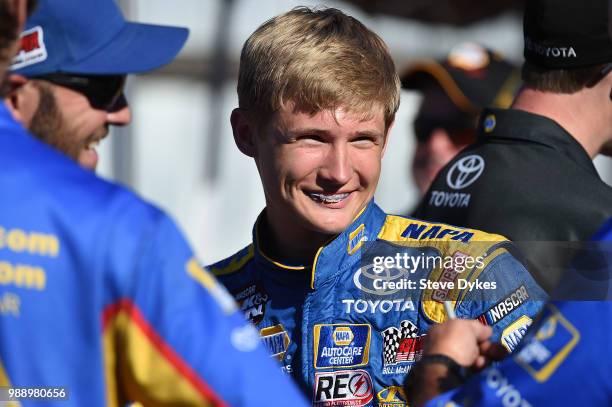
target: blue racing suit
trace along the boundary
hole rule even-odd
[[[443,302],[449,301],[458,317],[477,318],[493,327],[494,335],[510,349],[514,348],[541,305],[545,295],[522,265],[511,255],[508,241],[497,235],[402,217],[387,215],[371,201],[348,228],[319,250],[311,266],[281,264],[263,253],[259,241],[259,224],[265,221],[265,209],[255,225],[252,244],[231,257],[211,266],[211,270],[231,292],[245,314],[259,329],[263,342],[285,371],[291,374],[316,406],[404,405],[404,397],[400,387],[411,366],[421,355],[422,338],[431,325],[447,319]],[[467,258],[474,260],[468,266]]]
[[[222,286],[194,260],[190,249],[172,221],[163,213],[125,189],[101,180],[30,136],[0,105],[0,275],[0,388],[7,386],[1,396],[5,401],[9,395],[32,396],[31,401],[20,397],[21,405],[67,405],[82,406],[123,405],[132,399],[145,405],[283,406],[303,404],[301,393],[278,369],[261,346],[258,334],[237,311],[235,303]],[[34,387],[46,387],[35,392]]]
[[[475,376],[463,386],[439,396],[428,403],[427,407],[440,406],[557,406],[564,405],[587,406],[612,406],[612,383],[609,378],[612,367],[612,328],[612,304],[607,301],[555,301],[545,306],[543,314],[529,331],[515,355]]]
[[[590,271],[596,270],[598,274],[592,285],[578,278],[581,273],[567,273],[568,280],[563,279],[561,292],[563,297],[568,290],[585,290],[574,297],[583,301],[554,301],[546,305],[542,314],[527,333],[520,347],[513,356],[475,376],[463,386],[446,393],[430,401],[427,406],[538,406],[545,405],[612,406],[612,382],[609,377],[612,370],[612,305],[609,301],[612,297],[609,287],[612,270],[612,252],[609,247],[612,240],[612,221],[608,221],[593,239],[603,242],[598,251],[588,253],[592,258],[590,263],[584,263],[589,259],[579,259],[573,264],[589,265]],[[605,290],[595,289],[596,284]],[[597,299],[605,301],[592,301]]]

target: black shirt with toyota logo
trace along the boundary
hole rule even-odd
[[[463,150],[441,170],[415,212],[416,218],[472,228],[503,235],[516,243],[523,252],[532,272],[542,287],[550,291],[558,279],[558,275],[572,253],[571,244],[558,242],[574,242],[588,240],[606,220],[612,216],[612,189],[601,180],[587,152],[567,131],[554,121],[545,117],[514,109],[485,109],[480,117],[477,142]]]

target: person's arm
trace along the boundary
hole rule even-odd
[[[258,332],[237,309],[233,299],[209,272],[201,268],[180,233],[168,218],[160,214],[146,233],[140,236],[143,242],[136,250],[117,254],[115,261],[131,267],[123,274],[125,290],[121,298],[107,305],[103,317],[110,401],[138,401],[145,405],[191,405],[242,406],[306,405],[298,389],[263,348]],[[128,259],[127,253],[136,255]]]
[[[612,369],[612,351],[612,331],[609,327],[612,316],[612,304],[607,301],[568,301],[548,303],[534,325],[529,331],[514,355],[505,358],[498,363],[473,376],[463,385],[438,396],[428,402],[427,407],[440,407],[450,405],[478,407],[502,405],[526,406],[557,405],[584,405],[595,406],[612,405],[612,383],[609,373]],[[446,335],[447,340],[460,340],[465,335],[470,336],[469,331]],[[418,397],[427,390],[416,387],[415,392]],[[584,316],[596,316],[598,322],[593,324],[593,319]]]
[[[499,342],[510,352],[514,351],[527,330],[547,299],[547,295],[537,284],[523,265],[518,259],[511,243],[503,242],[490,248],[485,260],[486,267],[473,270],[469,278],[472,282],[481,284],[468,290],[457,306],[456,313],[459,318],[470,319],[476,319],[492,328],[492,341]]]
[[[426,337],[422,359],[412,368],[405,384],[407,397],[411,406],[421,406],[438,395],[461,385],[465,382],[468,374],[482,369],[492,360],[498,360],[506,354],[502,346],[489,341],[493,329],[474,320],[451,320],[442,324],[433,326]]]

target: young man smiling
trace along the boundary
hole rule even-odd
[[[444,320],[443,300],[453,301],[456,314],[465,317],[480,317],[492,325],[497,339],[520,338],[520,327],[530,323],[542,294],[523,267],[504,249],[504,238],[470,230],[387,215],[372,201],[380,173],[386,142],[399,102],[399,80],[385,43],[358,21],[335,9],[298,8],[265,22],[246,42],[242,51],[238,85],[239,107],[232,112],[231,121],[237,146],[246,155],[253,158],[262,180],[267,205],[254,226],[253,244],[211,268],[232,293],[249,319],[256,324],[267,347],[318,405],[369,405],[400,400],[402,379],[420,353],[420,339],[430,324]],[[422,267],[406,275],[401,268],[386,269],[383,276],[371,271],[372,256],[393,257],[399,252],[413,256],[429,255],[464,261],[463,257],[482,257],[483,267],[464,274],[472,280],[496,282],[497,291],[427,290],[380,290],[379,278],[396,281],[405,278],[455,282],[457,275],[452,267]],[[507,300],[510,305],[495,319],[487,318],[487,312]],[[516,291],[528,293],[528,300],[517,300]]]

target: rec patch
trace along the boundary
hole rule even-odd
[[[327,372],[315,374],[315,384],[313,406],[317,407],[338,406],[364,406],[370,403],[373,398],[373,390],[371,378],[367,372],[363,370],[346,370],[342,371]]]
[[[400,322],[400,327],[390,327],[386,329],[381,333],[383,337],[383,374],[407,374],[411,367],[403,365],[409,363],[411,364],[421,358],[423,347],[423,339],[424,335],[418,335],[418,329],[411,321],[405,320]]]
[[[379,391],[377,395],[378,403],[378,407],[407,407],[408,405],[406,394],[401,386],[390,386],[383,389]]]
[[[19,51],[12,61],[10,68],[12,70],[23,68],[43,61],[47,59],[47,52],[44,40],[43,30],[41,26],[36,26],[23,32],[20,36],[20,47]]]
[[[256,325],[262,321],[265,313],[265,307],[269,297],[268,295],[258,283],[247,287],[233,294],[236,301],[247,319]]]
[[[502,345],[507,349],[510,353],[514,351],[524,336],[532,321],[530,317],[523,315],[507,327],[502,331],[501,340]]]
[[[290,343],[290,338],[283,326],[281,324],[261,329],[260,335],[265,347],[271,355],[280,361],[282,361]]]
[[[486,325],[493,325],[501,320],[529,299],[529,294],[525,286],[522,285],[483,314],[477,319],[482,323]]]
[[[316,324],[314,327],[314,368],[319,369],[336,367],[354,367],[367,365],[369,360],[369,353],[371,337],[371,327],[367,324]]]
[[[580,333],[561,313],[554,305],[548,304],[543,312],[542,321],[544,321],[529,344],[525,346],[515,358],[516,362],[531,374],[534,379],[541,383],[546,381],[558,368],[576,346],[580,339]]]

